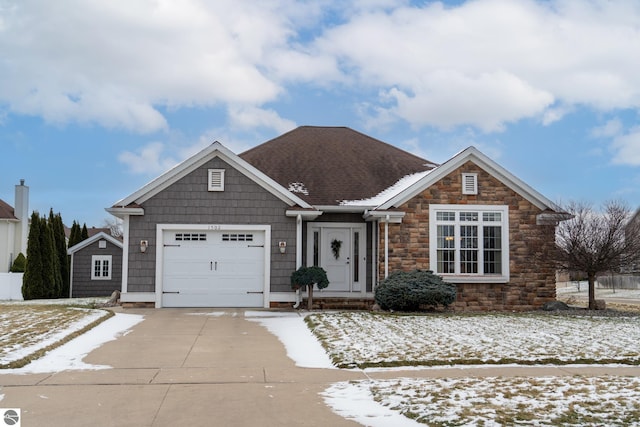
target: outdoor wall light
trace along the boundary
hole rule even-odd
[[[140,251],[141,253],[145,253],[147,249],[148,245],[148,241],[146,240],[141,240],[140,243]]]
[[[279,244],[279,249],[281,254],[284,254],[286,251],[286,242],[284,241],[280,241]]]

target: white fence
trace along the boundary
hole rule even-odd
[[[0,300],[23,300],[22,291],[23,273],[0,273]]]

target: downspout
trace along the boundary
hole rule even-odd
[[[389,231],[389,220],[390,218],[388,214],[386,215],[385,226],[385,278],[389,277],[388,276],[388,259],[389,247],[388,243]]]
[[[302,266],[302,217],[299,213],[296,218],[296,270]],[[300,289],[296,289],[295,294],[295,303],[293,306],[294,309],[297,309],[301,303],[300,293]]]

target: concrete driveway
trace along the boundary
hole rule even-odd
[[[90,371],[66,371],[52,374],[0,375],[0,407],[22,409],[22,426],[296,426],[354,426],[359,425],[332,413],[318,394],[335,381],[366,378],[362,373],[327,369],[305,369],[296,367],[277,338],[257,323],[245,320],[243,310],[226,310],[223,316],[193,316],[199,310],[163,309],[128,309],[126,313],[143,314],[146,318],[126,335],[105,344],[85,357],[84,361],[91,364],[112,366],[113,369]]]

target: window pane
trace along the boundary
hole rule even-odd
[[[484,274],[501,274],[502,272],[501,227],[499,226],[487,226],[483,228],[484,263]]]
[[[455,273],[455,250],[437,250],[437,273],[445,274],[448,273]]]
[[[437,225],[437,273],[455,273],[455,225]]]
[[[313,266],[319,266],[319,232],[314,230],[313,235]]]
[[[437,225],[437,248],[442,249],[451,249],[455,248],[455,226],[451,225]]]
[[[483,221],[492,222],[500,222],[502,217],[501,212],[483,212]]]
[[[462,274],[478,274],[478,250],[461,250],[460,253],[461,260],[460,265],[460,269]]]
[[[455,219],[455,212],[450,212],[446,211],[448,212],[436,212],[436,219],[439,221],[454,221]]]
[[[464,274],[472,274],[478,272],[478,226],[460,226],[460,272]]]
[[[100,277],[101,267],[101,261],[99,260],[95,260],[94,263],[94,271],[93,276],[96,277]]]
[[[460,212],[460,221],[478,221],[478,212]]]
[[[355,231],[353,237],[353,278],[354,282],[359,282],[359,256],[360,258],[359,251],[359,232]]]
[[[102,277],[108,277],[109,275],[109,261],[107,260],[103,260],[102,269]]]

